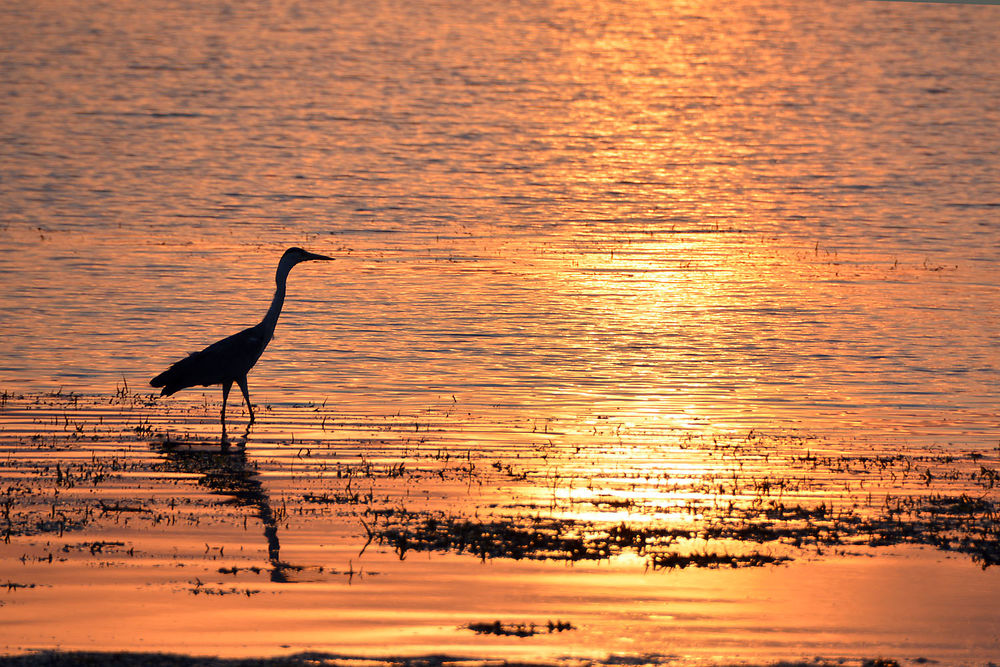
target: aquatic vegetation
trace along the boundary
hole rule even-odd
[[[513,637],[529,637],[540,634],[546,633],[550,634],[558,632],[563,632],[575,629],[571,623],[560,621],[548,621],[544,624],[538,625],[533,623],[519,624],[503,623],[499,620],[491,622],[475,622],[464,626],[477,634]]]
[[[710,436],[644,429],[605,419],[587,427],[553,419],[512,423],[444,412],[371,416],[341,414],[319,403],[274,411],[307,435],[251,434],[243,446],[224,446],[201,435],[200,424],[214,425],[215,405],[179,402],[158,413],[123,391],[109,407],[104,398],[79,395],[8,396],[3,408],[6,427],[0,438],[0,529],[14,565],[33,568],[31,578],[9,578],[6,604],[35,594],[31,586],[51,586],[44,571],[69,568],[166,573],[169,594],[219,603],[280,595],[289,584],[363,586],[390,561],[404,569],[374,580],[390,588],[407,569],[432,561],[505,568],[547,563],[635,572],[644,577],[667,577],[669,572],[760,569],[911,545],[962,555],[986,569],[1000,564],[998,451],[843,447],[812,435],[752,433]],[[567,610],[568,621],[510,622],[511,615],[464,625],[461,630],[489,640],[554,641],[561,632],[587,633],[586,625]],[[349,550],[339,561],[327,555],[327,549]]]
[[[919,544],[965,554],[984,567],[1000,564],[1000,535],[994,503],[981,500],[970,503],[965,495],[957,498],[890,498],[884,513],[873,515],[850,509],[802,508],[773,503],[756,510],[744,508],[700,519],[689,527],[625,522],[618,523],[535,517],[477,520],[434,512],[395,511],[373,526],[364,525],[370,539],[395,551],[402,560],[411,551],[435,551],[465,553],[480,558],[542,559],[576,561],[609,559],[629,549],[645,559],[651,569],[695,567],[742,567],[780,564],[795,557],[789,547],[821,553],[827,549]],[[736,552],[696,550],[691,545],[743,545]],[[750,545],[766,546],[770,551],[746,551]]]
[[[650,569],[696,567],[738,567],[782,563],[790,558],[761,553],[681,552],[669,548],[691,539],[690,533],[679,529],[634,527],[624,524],[603,524],[571,520],[534,517],[517,519],[481,521],[438,514],[410,513],[401,510],[374,527],[365,526],[371,538],[381,545],[388,546],[403,560],[409,551],[446,551],[468,554],[484,560],[494,558],[560,560],[571,562],[608,559],[620,554],[626,549],[631,549],[646,559]]]
[[[752,432],[740,437],[683,437],[661,444],[663,464],[651,450],[634,465],[604,444],[631,435],[619,425],[571,444],[505,458],[488,449],[456,448],[434,438],[447,432],[447,417],[401,418],[376,422],[320,414],[324,430],[372,430],[379,438],[354,441],[312,441],[279,464],[308,489],[273,502],[260,476],[274,464],[236,449],[177,436],[136,447],[121,435],[133,431],[128,420],[149,424],[146,401],[124,390],[115,397],[121,411],[111,420],[95,410],[100,399],[72,394],[6,396],[5,411],[32,418],[24,424],[38,426],[59,415],[39,437],[26,432],[5,445],[15,456],[0,461],[3,487],[0,528],[7,543],[12,537],[79,532],[89,525],[143,523],[151,527],[204,520],[184,492],[171,497],[118,495],[116,490],[192,480],[211,495],[251,509],[263,523],[273,553],[278,549],[276,529],[292,515],[337,516],[360,523],[367,541],[392,550],[402,559],[413,551],[467,554],[479,559],[590,561],[610,559],[629,551],[645,559],[650,570],[689,567],[742,567],[781,564],[800,554],[914,543],[967,555],[985,568],[1000,564],[997,497],[998,469],[996,452],[833,452],[817,438]],[[71,436],[50,440],[55,425],[96,437],[87,454],[60,455]],[[441,509],[425,499],[439,493],[462,501]],[[678,474],[678,458],[694,473]]]

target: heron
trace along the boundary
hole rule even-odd
[[[249,413],[248,429],[256,420],[248,391],[247,374],[256,363],[271,340],[284,302],[288,274],[294,266],[304,261],[321,260],[333,260],[334,258],[309,252],[299,247],[291,247],[284,252],[278,263],[275,277],[276,289],[269,308],[261,322],[219,341],[172,364],[169,368],[152,379],[150,385],[157,388],[162,387],[161,396],[168,396],[186,388],[222,384],[221,420],[223,440],[226,440],[226,405],[233,382],[239,386]]]

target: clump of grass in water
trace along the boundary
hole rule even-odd
[[[554,622],[550,620],[545,624],[541,625],[530,624],[505,624],[497,620],[492,622],[476,622],[463,626],[477,634],[510,637],[529,637],[540,634],[551,634],[577,629],[570,623],[559,620]]]
[[[371,540],[392,548],[402,560],[410,551],[467,553],[483,560],[498,558],[567,561],[571,562],[605,560],[631,549],[647,559],[648,568],[655,569],[694,567],[753,567],[785,562],[789,557],[758,553],[729,554],[707,552],[687,553],[671,548],[691,536],[689,531],[681,529],[632,526],[535,517],[520,523],[515,519],[501,519],[483,522],[435,513],[412,513],[402,510],[393,513],[390,520],[372,527],[364,524]]]
[[[880,511],[874,513],[851,507],[785,505],[777,500],[741,507],[731,506],[704,513],[699,520],[683,525],[590,521],[534,517],[508,517],[480,520],[429,511],[412,512],[402,508],[375,514],[374,526],[363,522],[369,541],[391,548],[403,560],[409,551],[466,553],[484,560],[497,558],[569,561],[601,561],[631,551],[646,559],[649,569],[751,567],[780,564],[791,560],[789,549],[810,549],[820,552],[829,547],[923,545],[966,554],[985,569],[1000,564],[1000,528],[995,501],[962,495],[887,497]],[[704,550],[695,553],[688,547],[693,541],[763,546],[766,550],[741,549],[737,554]]]

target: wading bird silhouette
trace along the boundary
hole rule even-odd
[[[296,246],[286,250],[279,261],[276,272],[276,289],[269,309],[260,323],[221,340],[172,364],[168,369],[151,380],[150,385],[157,388],[162,387],[161,395],[169,396],[183,389],[198,385],[205,386],[221,384],[223,400],[221,413],[222,437],[226,441],[226,405],[232,385],[235,381],[240,388],[249,413],[249,425],[254,423],[255,417],[248,393],[247,374],[257,361],[272,338],[285,298],[287,277],[291,269],[300,262],[314,260],[333,260],[334,258],[308,252]]]

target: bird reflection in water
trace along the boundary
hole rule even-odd
[[[214,494],[233,497],[237,507],[253,509],[263,525],[263,531],[267,546],[271,582],[288,583],[293,581],[289,575],[304,568],[283,562],[280,556],[280,543],[278,535],[278,521],[270,499],[259,478],[259,473],[252,464],[248,463],[245,447],[231,448],[225,446],[220,450],[217,444],[197,442],[183,443],[168,440],[152,443],[153,448],[164,456],[168,471],[203,475],[197,482]]]

